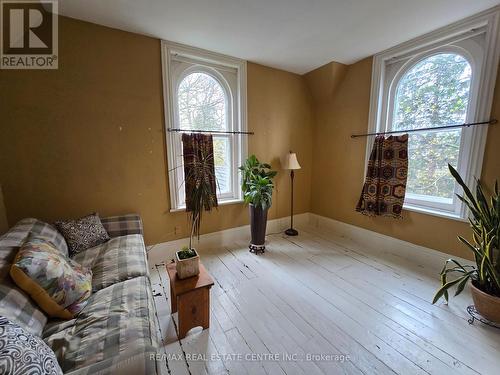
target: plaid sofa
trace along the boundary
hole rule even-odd
[[[38,234],[55,244],[58,248],[67,253],[66,241],[53,226],[35,219],[23,219],[0,238],[0,314],[17,323],[28,331],[41,337],[53,350],[64,373],[75,375],[92,374],[163,374],[167,372],[165,364],[155,359],[160,351],[161,341],[147,265],[146,250],[143,239],[142,223],[139,215],[126,215],[117,217],[103,218],[102,222],[111,237],[110,241],[75,255],[74,259],[81,264],[91,268],[93,272],[93,293],[87,305],[76,318],[69,320],[48,319],[29,296],[14,285],[9,276],[10,266],[18,250],[30,232]]]

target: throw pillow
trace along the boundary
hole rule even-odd
[[[51,317],[56,317],[66,319],[72,318],[82,310],[91,294],[91,288],[92,270],[83,267],[71,259],[61,254],[53,244],[31,234],[18,252],[10,269],[10,275],[17,285],[31,296],[44,311]]]
[[[54,353],[41,338],[33,335],[16,324],[11,322],[4,317],[0,316],[0,369],[2,374],[9,375],[27,374],[56,375],[63,374]]]
[[[54,224],[66,240],[67,244],[69,248],[70,256],[87,249],[96,246],[109,240],[110,238],[106,230],[102,224],[98,214],[95,213],[76,220],[60,221],[55,222]]]

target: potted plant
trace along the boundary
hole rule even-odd
[[[213,152],[208,148],[202,147],[199,151],[199,155],[190,163],[185,168],[186,200],[186,209],[191,227],[189,242],[189,246],[182,249],[176,252],[176,267],[178,278],[183,279],[198,275],[199,273],[199,256],[197,252],[193,247],[193,238],[196,236],[199,240],[202,215],[203,211],[211,211],[212,208],[217,207],[217,201],[214,184],[215,178],[213,164]]]
[[[246,161],[244,165],[239,168],[242,172],[242,188],[245,203],[249,204],[250,215],[251,235],[250,251],[255,253],[264,252],[265,248],[265,237],[267,222],[267,213],[272,204],[273,179],[278,172],[272,170],[269,164],[259,162],[255,155],[251,155]]]
[[[199,274],[199,256],[194,248],[183,247],[182,249],[176,252],[176,268],[179,279],[184,279],[190,277],[195,276]]]
[[[498,181],[495,182],[494,191],[489,200],[486,196],[479,180],[477,180],[475,195],[471,192],[455,169],[449,164],[450,172],[464,191],[464,196],[457,195],[460,200],[465,203],[471,213],[469,220],[472,229],[473,239],[472,243],[461,236],[457,238],[472,251],[476,265],[462,265],[457,260],[451,259],[447,260],[441,272],[441,286],[434,296],[433,303],[437,302],[442,296],[448,302],[448,290],[456,285],[455,295],[460,294],[464,289],[468,281],[471,280],[471,291],[476,310],[485,318],[496,323],[500,323],[500,252],[499,248],[500,234],[500,201]],[[447,277],[451,274],[459,274],[456,279],[449,281]]]

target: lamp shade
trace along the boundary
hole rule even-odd
[[[283,169],[288,170],[292,170],[301,169],[301,167],[298,161],[295,153],[290,152],[290,153],[285,156],[284,162]]]

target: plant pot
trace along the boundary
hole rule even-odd
[[[265,240],[267,221],[267,217],[268,209],[262,209],[251,204],[249,205],[250,215],[251,237],[251,241],[249,247],[251,252],[259,253],[260,252],[264,252],[265,248]]]
[[[483,317],[492,322],[496,323],[500,323],[500,298],[486,293],[477,288],[472,282],[471,284],[471,291],[474,304],[476,309]]]
[[[178,252],[176,252],[176,263],[177,277],[180,279],[184,279],[195,276],[199,275],[199,256],[196,250],[194,249],[196,256],[190,258],[184,259],[179,258]]]

